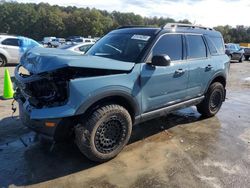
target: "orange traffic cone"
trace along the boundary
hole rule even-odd
[[[9,99],[13,98],[14,90],[13,92],[13,87],[9,73],[8,69],[5,69],[4,79],[4,83],[3,98],[5,99]]]

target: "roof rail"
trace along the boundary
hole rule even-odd
[[[195,28],[199,29],[210,30],[214,30],[213,28],[207,27],[196,25],[189,24],[175,23],[168,23],[161,28],[165,29],[170,28],[175,28],[179,27],[188,28],[197,29]]]

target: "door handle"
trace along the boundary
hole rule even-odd
[[[208,66],[207,64],[206,70],[208,70],[208,71],[214,68],[213,67],[213,66],[209,64]]]
[[[185,70],[181,69],[179,69],[175,71],[175,74],[180,75],[185,73]]]

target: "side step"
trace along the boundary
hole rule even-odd
[[[159,117],[164,116],[170,113],[171,112],[184,108],[191,106],[193,106],[199,104],[204,98],[204,96],[203,96],[196,98],[192,99],[179,103],[169,106],[163,108],[148,112],[143,114],[137,118],[136,119],[135,124],[136,124],[153,119]]]

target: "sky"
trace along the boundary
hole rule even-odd
[[[17,2],[30,2],[34,3],[45,2],[54,5],[68,6],[85,7],[95,8],[109,11],[132,12],[139,15],[144,16],[151,17],[155,16],[160,17],[168,17],[172,18],[176,20],[180,20],[187,19],[194,24],[199,24],[205,26],[212,27],[220,25],[229,25],[233,26],[240,25],[250,26],[250,21],[249,17],[250,9],[250,0],[59,0],[17,0]]]

